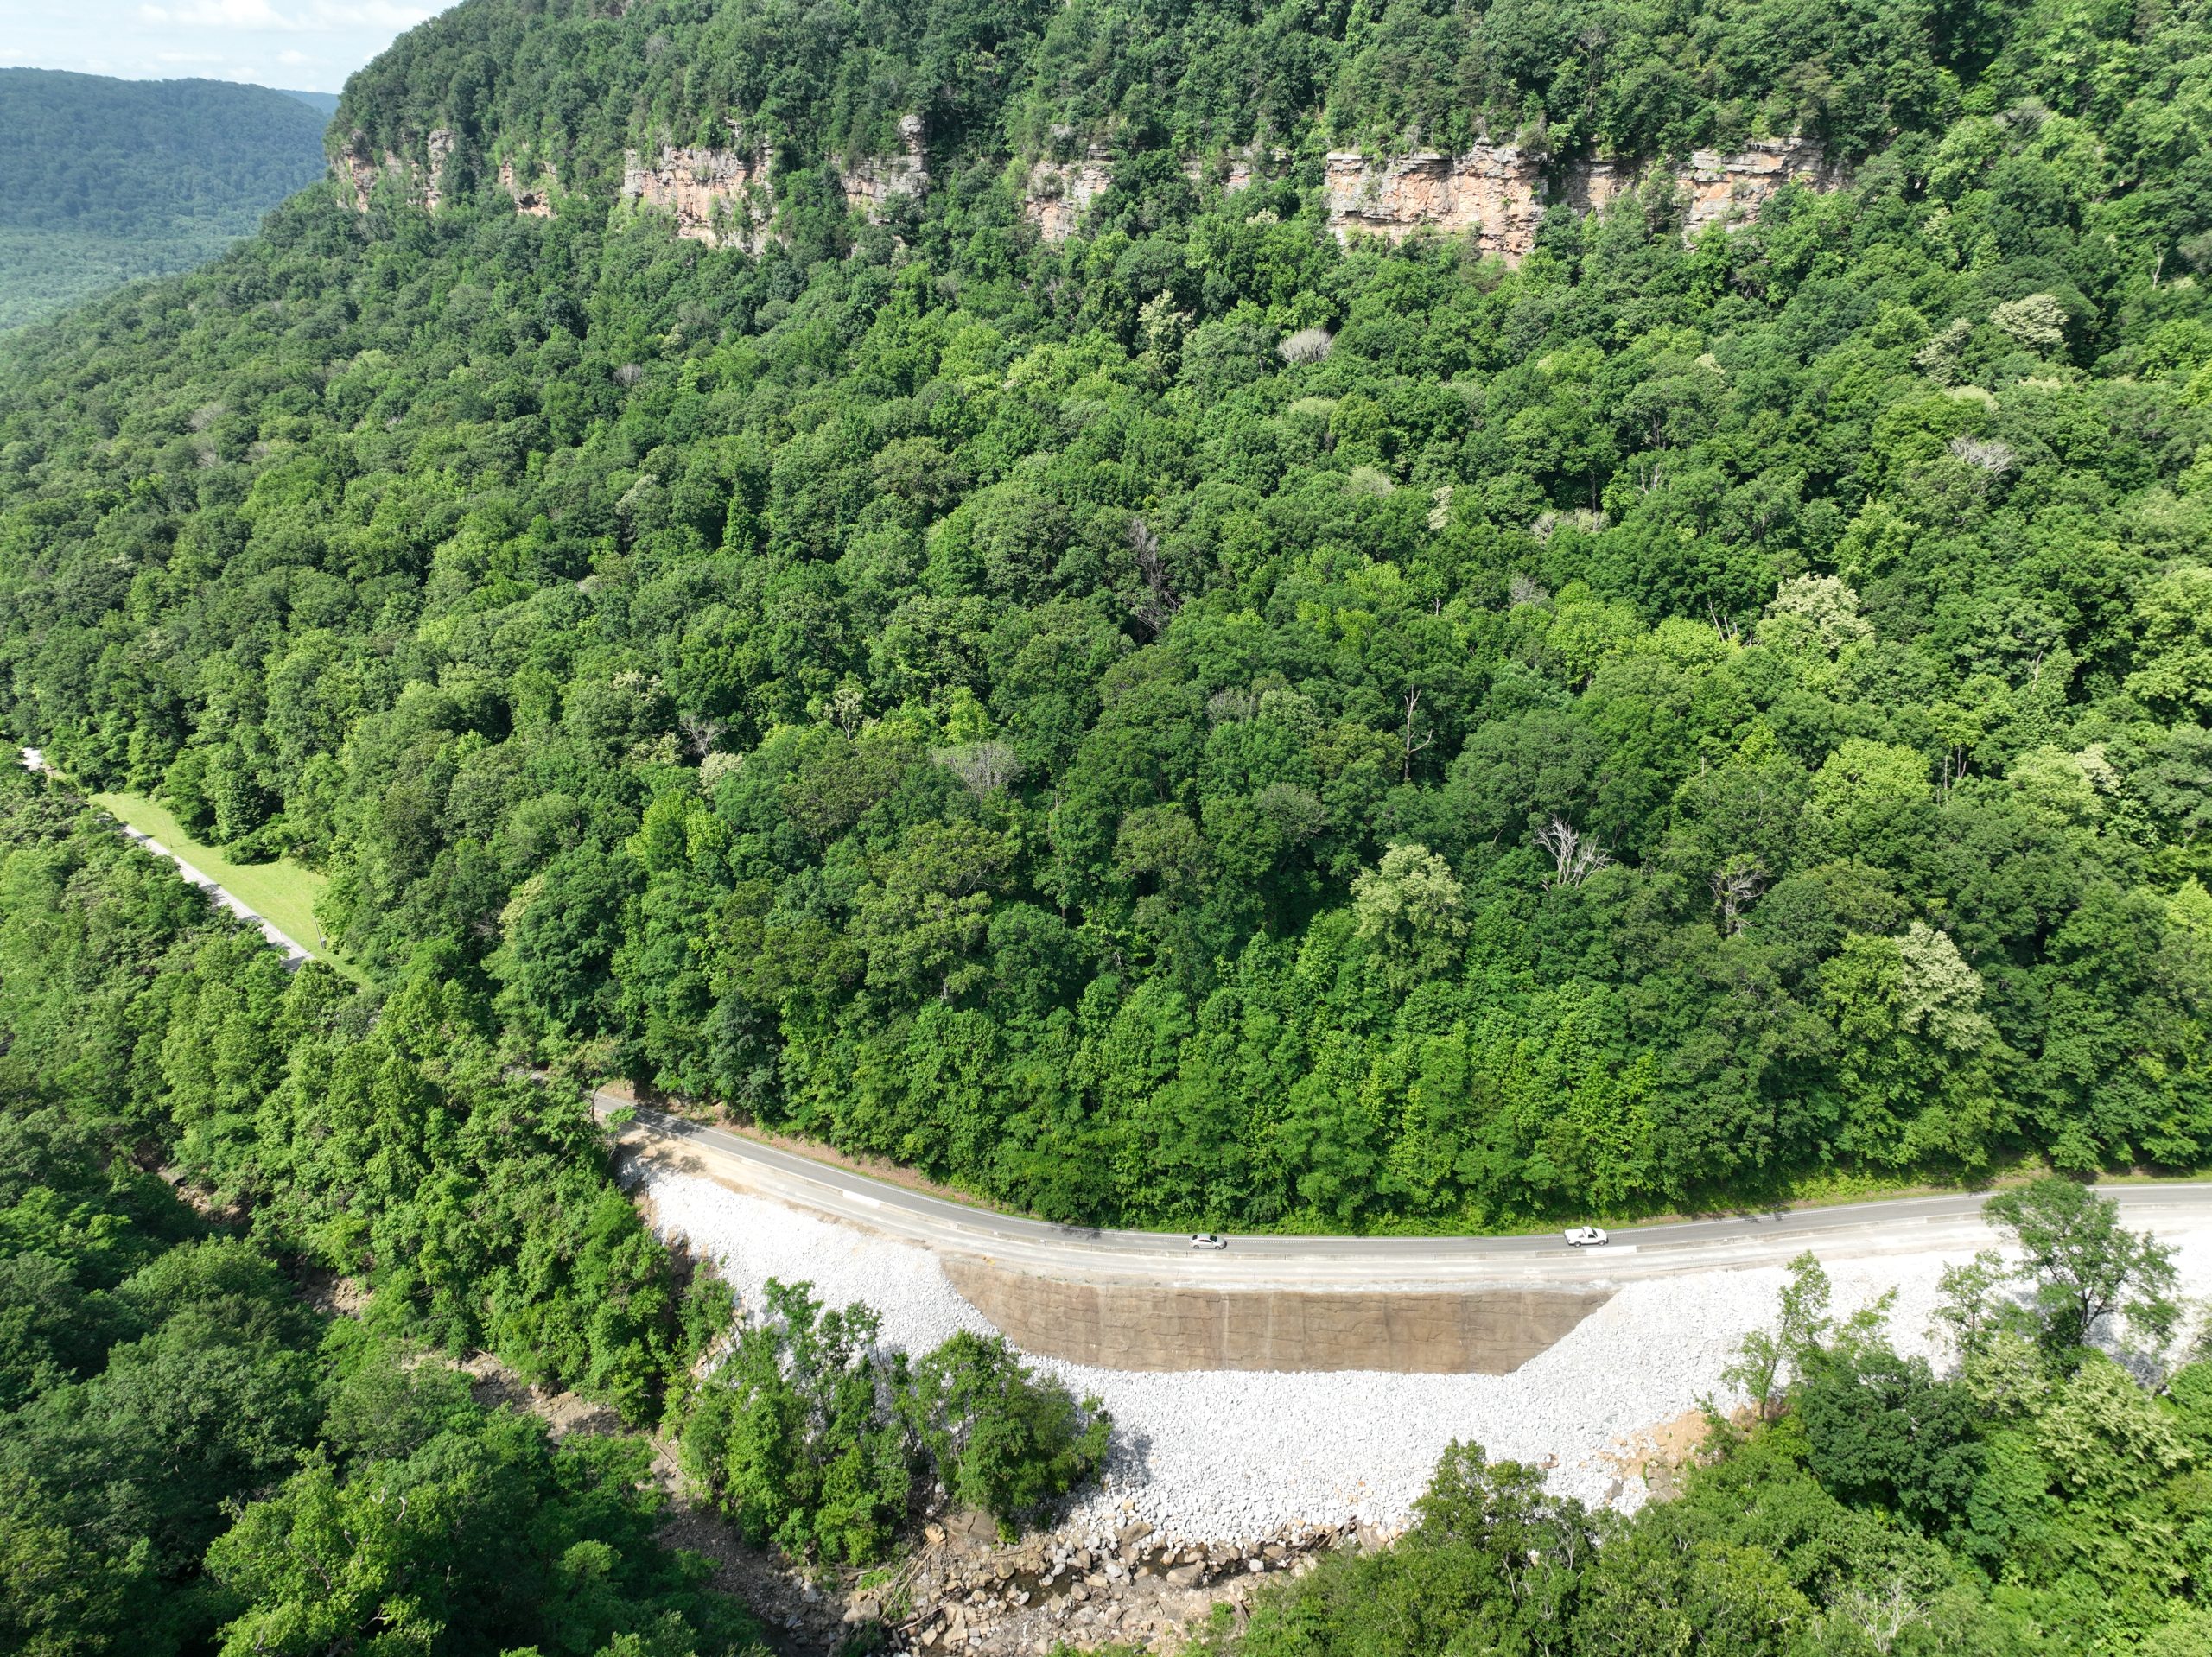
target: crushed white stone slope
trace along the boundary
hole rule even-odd
[[[1555,1346],[1509,1375],[1226,1372],[1129,1373],[1038,1360],[1077,1393],[1099,1394],[1116,1421],[1117,1447],[1106,1485],[1071,1516],[1076,1524],[1117,1522],[1132,1512],[1174,1538],[1245,1540],[1300,1523],[1402,1526],[1441,1451],[1454,1439],[1479,1442],[1492,1456],[1550,1466],[1556,1492],[1630,1508],[1643,1499],[1642,1482],[1622,1472],[1621,1452],[1641,1434],[1696,1409],[1709,1396],[1730,1403],[1720,1373],[1747,1330],[1771,1321],[1783,1272],[1759,1267],[1631,1281]],[[829,1304],[864,1301],[881,1312],[883,1338],[920,1353],[961,1329],[996,1332],[952,1287],[929,1250],[818,1218],[694,1176],[652,1166],[642,1171],[662,1231],[715,1260],[749,1304],[769,1278],[810,1281]],[[1840,1313],[1896,1290],[1891,1330],[1901,1349],[1931,1350],[1928,1330],[1941,1268],[1965,1257],[1955,1250],[1827,1260]],[[2198,1294],[2212,1272],[2212,1223],[2160,1228],[2179,1248],[2185,1289]]]

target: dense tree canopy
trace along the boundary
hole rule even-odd
[[[88,312],[0,359],[0,663],[10,721],[85,783],[162,790],[187,824],[245,856],[289,851],[329,871],[328,930],[385,981],[482,984],[443,1019],[887,1156],[1058,1218],[1338,1227],[1483,1225],[1536,1214],[1646,1209],[1832,1171],[1961,1175],[2027,1150],[2073,1171],[2212,1157],[2205,1014],[2212,987],[2212,334],[2197,280],[2205,28],[2192,11],[2089,12],[2053,4],[1973,15],[1984,46],[1915,59],[1947,94],[1895,113],[1847,191],[1777,196],[1755,226],[1685,241],[1663,190],[1582,219],[1561,207],[1514,270],[1443,238],[1341,246],[1323,227],[1310,151],[1244,191],[1193,188],[1166,148],[1128,154],[1081,238],[1040,244],[988,132],[932,153],[932,190],[872,225],[794,173],[765,251],[709,250],[575,180],[549,219],[457,171],[435,215],[383,190],[365,213],[310,191],[219,266]],[[452,121],[480,32],[493,87],[637,142],[664,105],[569,95],[540,75],[623,64],[705,119],[772,103],[702,31],[770,27],[753,7],[634,6],[623,17],[475,3],[407,38],[348,92],[353,120]],[[1001,52],[1009,101],[1046,99],[1046,50],[927,7],[880,31],[882,53]],[[1718,53],[1772,20],[1716,11],[1687,36]],[[769,52],[799,86],[831,35]],[[1315,51],[1347,53],[1351,22],[1307,28]],[[1272,52],[1281,30],[1255,21],[1223,35]]]
[[[787,1554],[867,1564],[881,1559],[912,1511],[947,1499],[994,1516],[1007,1540],[1102,1469],[1112,1423],[1094,1396],[1078,1404],[1057,1378],[1039,1378],[1002,1339],[959,1332],[916,1362],[878,1340],[879,1315],[863,1303],[825,1310],[806,1286],[768,1280],[763,1308],[698,1390],[681,1432],[683,1466],[755,1545],[772,1541]]]
[[[647,1447],[627,1437],[550,1441],[537,1419],[480,1406],[448,1358],[490,1347],[531,1379],[580,1388],[649,1425],[729,1315],[728,1294],[705,1279],[689,1294],[608,1175],[604,1148],[580,1108],[524,1087],[493,1088],[461,998],[414,980],[377,1008],[319,966],[290,978],[257,936],[211,918],[201,894],[72,801],[10,767],[0,774],[0,1652],[313,1654],[366,1647],[468,1657],[536,1643],[544,1654],[726,1654],[752,1642],[742,1608],[700,1589],[704,1571],[660,1546]],[[311,1311],[295,1274],[349,1273],[368,1293],[358,1321]]]
[[[611,1404],[628,1427],[670,1426],[709,1497],[795,1559],[875,1559],[922,1514],[957,1500],[995,1514],[1010,1535],[1099,1470],[1111,1422],[1020,1363],[1002,1342],[963,1334],[913,1362],[878,1342],[868,1307],[822,1315],[804,1288],[776,1286],[722,1355],[734,1298],[711,1273],[681,1273],[612,1179],[607,1144],[573,1093],[517,1077],[489,1045],[466,969],[429,956],[392,993],[353,989],[320,964],[291,976],[257,934],[211,916],[200,893],[63,792],[10,767],[0,771],[0,1652],[327,1654],[383,1634],[426,1657],[505,1653],[534,1641],[546,1657],[702,1657],[751,1647],[743,1609],[700,1587],[711,1569],[663,1549],[652,1445],[626,1433],[550,1441],[537,1419],[479,1405],[454,1361],[488,1350],[518,1379]],[[310,1310],[312,1284],[343,1279],[354,1288],[349,1317]]]
[[[865,1559],[932,1485],[1017,1522],[1096,1469],[1102,1422],[992,1343],[880,1352],[870,1314],[783,1288],[711,1380],[697,1373],[733,1308],[642,1227],[568,1077],[623,1072],[1071,1221],[1448,1228],[1738,1197],[1816,1175],[1969,1176],[2024,1152],[2069,1171],[2212,1162],[2212,28],[2193,6],[1534,1],[1312,9],[468,1],[405,39],[348,87],[335,143],[392,181],[304,192],[215,265],[110,299],[0,346],[0,711],[79,784],[147,790],[237,857],[294,854],[329,873],[326,925],[374,983],[281,965],[45,784],[0,778],[0,1622],[15,1644],[327,1651],[380,1631],[427,1650],[724,1651],[747,1628],[658,1547],[632,1443],[572,1445],[469,1400],[436,1356],[473,1349],[683,1432],[692,1472],[739,1524],[797,1552]],[[1743,1367],[1769,1419],[1632,1525],[1552,1500],[1532,1474],[1457,1453],[1405,1547],[1319,1572],[1225,1639],[1249,1652],[2065,1650],[2202,1643],[2204,1366],[2139,1375],[2098,1352],[2118,1308],[2158,1339],[2175,1326],[2171,1263],[2068,1189],[2037,1186],[2005,1209],[2032,1280],[1983,1259],[1947,1284],[1948,1368],[1897,1353],[1871,1318],[1834,1320],[1812,1273]],[[1516,268],[1451,238],[1339,243],[1319,188],[1327,146],[1458,145],[1485,133],[1554,163],[1802,133],[1851,171],[1692,239],[1664,177],[1590,216],[1555,207]],[[737,143],[769,158],[777,219],[758,251],[705,247],[617,198],[626,151]],[[1041,241],[1023,200],[1029,162],[1096,149],[1114,176],[1073,239]],[[922,116],[930,187],[866,219],[840,174]],[[287,1272],[344,1273],[369,1296],[358,1322],[307,1311]],[[1202,162],[1249,145],[1257,177],[1232,194]],[[505,164],[547,186],[550,214],[518,213]]]

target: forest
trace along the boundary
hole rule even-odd
[[[611,1179],[598,1133],[581,1101],[505,1080],[484,1031],[483,1000],[428,958],[370,1018],[350,986],[318,964],[292,978],[257,934],[210,919],[203,896],[77,803],[11,769],[0,778],[0,1650],[41,1653],[321,1652],[385,1622],[423,1637],[391,1648],[497,1652],[531,1640],[583,1657],[626,1634],[658,1641],[611,1648],[620,1657],[732,1647],[752,1633],[741,1607],[699,1591],[702,1571],[659,1547],[639,1442],[622,1436],[551,1441],[535,1419],[480,1407],[464,1375],[434,1355],[491,1348],[527,1378],[584,1388],[641,1425],[658,1419],[672,1381],[728,1319],[728,1292],[704,1277],[690,1293]],[[315,1311],[300,1272],[359,1273],[369,1307],[354,1319]]]
[[[213,915],[203,895],[73,797],[10,768],[0,773],[0,1652],[305,1657],[347,1650],[461,1657],[709,1657],[766,1647],[745,1606],[707,1585],[715,1563],[664,1545],[666,1489],[650,1474],[655,1430],[671,1436],[713,1506],[795,1560],[875,1562],[946,1499],[994,1514],[1011,1534],[1098,1471],[1111,1422],[990,1342],[964,1334],[915,1359],[877,1340],[869,1308],[822,1309],[803,1285],[775,1286],[737,1332],[728,1286],[658,1243],[616,1183],[609,1147],[578,1091],[517,1071],[479,977],[434,944],[385,991],[359,990],[319,963],[292,975],[257,932]],[[611,1409],[620,1430],[553,1437],[537,1415],[477,1394],[458,1360],[491,1353],[517,1382],[574,1391]]]
[[[734,1329],[728,1289],[657,1243],[613,1181],[608,1148],[574,1089],[517,1072],[482,974],[431,948],[385,993],[280,957],[60,786],[0,770],[0,1652],[299,1657],[346,1651],[480,1657],[729,1657],[772,1648],[742,1604],[708,1586],[713,1562],[664,1546],[649,1430],[673,1441],[695,1491],[748,1540],[817,1569],[896,1558],[917,1513],[957,1500],[1021,1529],[1095,1474],[1112,1424],[993,1342],[963,1334],[917,1358],[883,1345],[870,1307],[823,1307],[804,1285],[776,1285]],[[2007,1244],[1949,1269],[1936,1310],[1939,1362],[1892,1321],[1890,1300],[1843,1305],[1810,1254],[1794,1262],[1774,1318],[1746,1337],[1726,1381],[1748,1405],[1715,1425],[1682,1483],[1626,1519],[1548,1494],[1542,1472],[1455,1445],[1406,1533],[1387,1547],[1331,1554],[1200,1634],[1203,1657],[1431,1657],[1437,1653],[1822,1657],[2112,1653],[2197,1657],[2212,1627],[2203,1585],[2212,1576],[2212,1360],[2189,1334],[2173,1253],[2077,1184],[2053,1177],[2001,1191],[1986,1209]],[[480,1400],[454,1360],[482,1349],[514,1373],[607,1403],[627,1430],[554,1438],[533,1413]],[[844,1657],[884,1649],[887,1629],[860,1627]],[[341,1308],[318,1287],[342,1279],[358,1292]]]
[[[309,189],[207,270],[99,303],[0,351],[0,688],[10,727],[86,787],[147,790],[234,858],[291,854],[328,873],[330,937],[389,986],[429,958],[477,977],[498,1039],[575,1074],[621,1075],[1061,1219],[1229,1228],[1452,1229],[1664,1209],[1826,1183],[1974,1178],[2026,1159],[2076,1174],[2212,1159],[2206,1012],[2212,988],[2212,336],[2197,266],[2212,261],[2208,23],[2192,9],[1895,6],[1779,28],[1767,9],[1391,8],[1382,19],[1097,12],[1100,27],[1218,47],[1079,73],[1061,22],[923,7],[894,29],[869,9],[640,4],[625,13],[474,0],[407,37],[353,82],[333,132],[457,132],[440,206]],[[1516,267],[1441,237],[1339,244],[1321,222],[1316,145],[1423,119],[1395,63],[1421,43],[1460,109],[1535,111],[1561,155],[1803,126],[1853,160],[1847,188],[1784,190],[1752,225],[1686,238],[1664,180],[1589,217],[1559,207]],[[757,254],[686,240],[593,183],[631,146],[740,117],[782,134],[777,232]],[[869,224],[835,191],[830,145],[861,146],[860,111],[928,104],[931,187]],[[1271,124],[1283,156],[1237,192],[1190,181],[1174,145],[1233,133],[1206,91],[1303,53]],[[1025,143],[1106,132],[1117,170],[1078,237],[1039,240],[1019,193]],[[1787,104],[1798,92],[1917,78],[1869,136]],[[564,168],[550,217],[518,215],[493,164],[524,144]],[[1512,41],[1618,38],[1574,91]]]
[[[132,280],[181,272],[204,263],[256,229],[263,214],[316,179],[324,168],[321,133],[328,117],[293,94],[210,79],[140,82],[28,68],[0,68],[0,330],[57,314],[85,298]]]
[[[656,1445],[740,1537],[814,1570],[896,1559],[922,1514],[959,1501],[1018,1532],[1098,1474],[1114,1424],[993,1341],[890,1349],[874,1311],[778,1282],[753,1306],[642,1222],[582,1084],[617,1076],[1063,1220],[1226,1228],[1463,1230],[2029,1170],[1988,1210],[2016,1247],[1949,1274],[1936,1355],[1803,1263],[1727,1378],[1742,1398],[1673,1500],[1593,1514],[1469,1444],[1446,1457],[1410,1534],[1269,1590],[1205,1636],[1217,1657],[1484,1652],[2009,1654],[2205,1649],[2212,1368],[2185,1343],[2173,1259],[2075,1181],[2212,1163],[2212,22],[2194,5],[2074,0],[1397,0],[1391,5],[465,0],[354,77],[330,149],[397,162],[371,191],[311,185],[212,264],[103,299],[0,341],[0,717],[70,781],[0,770],[0,1651],[721,1657],[769,1638],[700,1558],[665,1546]],[[1665,175],[1590,215],[1556,207],[1515,265],[1451,237],[1338,241],[1325,223],[1323,155],[1512,141],[1551,168],[1799,136],[1841,170],[1693,238]],[[295,858],[329,877],[324,928],[369,982],[282,962],[86,806],[75,790],[147,793],[234,859]],[[742,143],[769,159],[776,219],[759,249],[707,246],[619,199],[627,151]],[[472,1355],[606,1406],[618,1430],[559,1437],[455,1367]],[[1070,239],[1040,238],[1025,199],[1033,165],[1096,155],[1113,180]],[[929,187],[863,213],[842,179],[920,116]],[[544,215],[519,213],[500,169],[550,181]]]

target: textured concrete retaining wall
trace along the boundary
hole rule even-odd
[[[1364,1369],[1404,1373],[1508,1373],[1552,1346],[1612,1296],[1611,1288],[1486,1288],[1459,1292],[1292,1292],[1068,1281],[1024,1273],[973,1258],[944,1257],[943,1267],[955,1288],[1024,1352],[1109,1369],[1157,1371],[1218,1369],[1286,1372]]]

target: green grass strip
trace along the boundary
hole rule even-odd
[[[165,807],[147,797],[126,793],[92,794],[92,802],[124,823],[156,841],[276,926],[309,952],[357,983],[367,983],[365,974],[334,953],[314,913],[314,905],[327,886],[327,878],[289,859],[248,864],[233,863],[221,851],[191,836]]]

